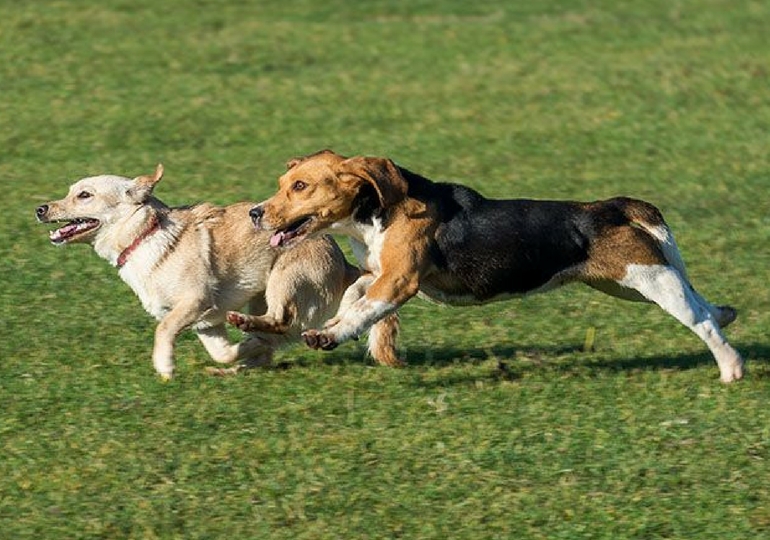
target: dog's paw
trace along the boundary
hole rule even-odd
[[[744,376],[744,361],[740,354],[735,350],[728,346],[727,347],[727,351],[718,358],[718,362],[720,371],[720,378],[723,383],[730,383],[742,379]]]
[[[334,317],[324,323],[323,329],[322,333],[330,334],[332,329],[337,326],[341,319],[341,317]],[[356,334],[348,339],[358,342],[359,338]],[[337,347],[338,343],[333,346]]]
[[[248,332],[251,330],[251,326],[248,315],[239,312],[231,311],[226,312],[226,321],[231,325],[237,328],[243,332]]]
[[[313,330],[309,330],[301,334],[306,344],[311,348],[325,350],[333,350],[339,345],[329,333]]]

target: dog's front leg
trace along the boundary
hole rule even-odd
[[[294,319],[288,312],[284,318],[279,319],[269,314],[261,315],[252,315],[234,311],[228,311],[226,315],[226,319],[228,323],[245,333],[286,334],[290,329]]]
[[[174,365],[173,356],[175,338],[180,332],[198,319],[198,315],[204,311],[200,306],[200,302],[196,300],[177,304],[160,322],[156,328],[153,352],[153,364],[156,371],[163,380],[170,380],[173,376]]]
[[[394,312],[410,298],[417,294],[419,287],[419,283],[416,272],[392,276],[392,274],[378,276],[371,284],[365,295],[354,302],[344,311],[342,311],[321,330],[309,330],[302,334],[307,346],[315,349],[332,350],[342,343],[351,339],[356,339],[378,321]]]
[[[365,296],[366,292],[376,278],[372,273],[364,273],[353,283],[346,289],[341,300],[335,316],[328,320],[324,324],[324,328],[328,328],[335,325],[341,318],[343,314],[359,300]]]

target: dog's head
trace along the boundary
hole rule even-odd
[[[129,217],[136,212],[138,206],[142,205],[151,197],[153,188],[163,176],[163,166],[159,163],[154,174],[142,176],[133,179],[116,176],[106,175],[84,178],[78,181],[70,187],[68,195],[63,199],[39,206],[36,210],[36,218],[43,223],[65,223],[64,225],[50,232],[49,236],[52,243],[56,245],[71,243],[93,243],[100,230]]]
[[[288,171],[279,179],[279,191],[271,198],[251,210],[250,214],[256,226],[266,230],[275,231],[270,240],[272,246],[287,246],[301,239],[352,217],[362,204],[373,204],[380,208],[388,208],[397,204],[407,196],[407,184],[396,165],[390,159],[371,157],[358,157],[346,158],[329,150],[325,150],[315,154],[290,160],[287,164]]]

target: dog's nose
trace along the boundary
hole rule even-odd
[[[45,217],[48,212],[50,206],[46,205],[42,205],[38,207],[37,207],[35,212],[38,219],[41,219]]]
[[[255,227],[260,228],[261,226],[261,220],[264,214],[264,210],[262,206],[255,206],[249,211],[249,215],[254,223]]]

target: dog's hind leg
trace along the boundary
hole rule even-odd
[[[269,344],[257,337],[249,338],[237,344],[231,343],[228,337],[225,325],[223,324],[196,329],[196,334],[213,360],[219,363],[231,363],[244,360],[237,368],[241,369],[245,367],[258,367],[270,364],[272,357],[272,349]]]
[[[580,280],[611,295],[626,299],[653,302],[693,331],[710,349],[719,367],[721,380],[727,383],[743,377],[743,361],[739,353],[728,343],[720,329],[735,320],[736,311],[728,306],[714,306],[700,296],[687,279],[685,267],[670,230],[656,209],[647,203],[626,200],[624,204],[632,210],[631,220],[638,226],[621,226],[604,229],[592,243],[589,260],[583,269],[584,276]]]
[[[626,269],[626,274],[618,283],[622,288],[636,291],[644,298],[655,303],[678,320],[701,338],[713,354],[720,370],[721,380],[726,383],[743,378],[743,361],[740,355],[727,341],[720,329],[721,323],[730,323],[734,317],[729,315],[732,308],[718,308],[708,303],[697,293],[676,268],[665,264],[653,265],[629,264]]]
[[[721,329],[726,327],[736,320],[738,313],[736,309],[728,305],[723,305],[717,306],[710,303],[706,300],[688,283],[689,286],[692,293],[699,302],[707,308],[717,322]]]
[[[663,257],[661,263],[674,268],[688,287],[698,304],[706,308],[721,328],[725,328],[737,318],[737,311],[730,306],[717,306],[713,305],[700,296],[690,284],[685,265],[673,233],[658,209],[647,202],[626,198],[616,198],[604,203],[620,208],[632,225],[631,228],[621,227],[615,230],[615,238],[633,239],[631,243],[618,242],[615,247],[615,253],[626,251],[625,255],[632,257],[626,260],[633,260],[631,253],[627,253],[629,248],[639,247],[645,243],[649,249],[649,239],[656,245],[652,251],[656,251]],[[646,233],[647,237],[639,236],[640,230]]]

